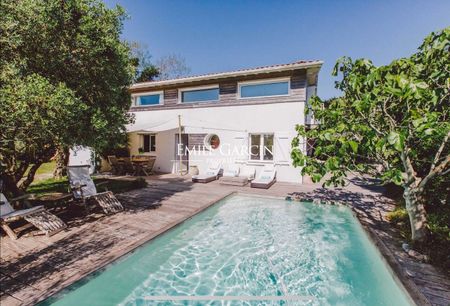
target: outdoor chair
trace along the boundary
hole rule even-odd
[[[133,175],[135,171],[135,168],[130,157],[125,157],[121,160],[123,160],[123,174],[128,175]]]
[[[224,169],[223,176],[219,179],[220,184],[227,185],[241,186],[245,186],[248,182],[248,178],[247,177],[239,176],[240,169],[238,165],[230,165]]]
[[[254,167],[244,166],[241,170],[239,176],[241,177],[245,177],[249,180],[247,181],[251,181],[255,179],[255,175],[256,171]]]
[[[271,187],[276,181],[276,171],[273,165],[266,165],[261,171],[256,179],[254,179],[251,183],[251,187],[254,188],[258,188],[267,189]]]
[[[216,180],[219,178],[220,173],[222,169],[220,164],[215,164],[217,165],[212,165],[208,167],[206,171],[197,175],[192,176],[192,180],[193,182],[206,183]]]
[[[116,213],[124,209],[122,205],[114,195],[111,191],[109,191],[98,193],[95,184],[90,176],[89,169],[90,165],[83,165],[79,166],[68,166],[67,171],[69,179],[69,184],[75,200],[81,202],[85,207],[87,211],[89,211],[87,205],[89,200],[94,200],[103,210],[107,214]]]
[[[0,192],[0,220],[1,226],[9,237],[14,240],[18,238],[17,234],[9,225],[9,223],[23,219],[25,220],[37,228],[43,233],[48,236],[53,235],[66,228],[67,226],[59,217],[49,212],[42,206],[38,206],[26,209],[16,210],[12,207],[4,195]],[[10,200],[11,202],[15,202],[24,200],[30,195],[25,195]]]
[[[115,155],[110,155],[108,156],[107,157],[108,161],[112,169],[112,174],[115,175],[122,175],[123,173],[123,166],[119,161]]]
[[[142,169],[143,171],[147,176],[153,174],[153,169],[156,159],[155,157],[149,157],[147,161],[147,162],[142,165]]]

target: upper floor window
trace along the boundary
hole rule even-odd
[[[133,97],[135,106],[139,106],[158,105],[163,104],[163,95],[162,91],[157,93],[151,93],[147,94],[137,95]]]
[[[284,80],[278,79],[280,80],[269,80],[250,82],[240,83],[239,86],[240,98],[266,97],[269,96],[280,96],[289,95],[289,89],[290,83],[288,79],[282,79]]]
[[[214,88],[208,87],[210,88],[201,88],[195,89],[181,90],[181,103],[202,102],[211,102],[218,101],[219,99],[219,88],[217,87],[212,87]]]

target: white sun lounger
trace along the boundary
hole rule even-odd
[[[222,165],[218,164],[217,165],[213,165],[208,167],[205,173],[200,173],[202,174],[192,176],[192,182],[207,183],[218,179],[221,169],[222,171],[221,166]]]
[[[267,189],[271,187],[276,181],[276,171],[273,165],[266,165],[261,171],[256,179],[254,179],[251,183],[251,187],[254,188],[258,188]]]
[[[239,176],[240,170],[239,166],[237,165],[230,165],[225,168],[223,175],[220,179],[220,184],[227,185],[241,186],[245,186],[248,182],[248,178],[243,176]]]
[[[244,166],[241,170],[239,176],[241,177],[245,177],[250,181],[254,180],[255,179],[255,175],[256,171],[254,167],[246,166]]]

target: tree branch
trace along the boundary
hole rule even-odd
[[[446,170],[447,166],[450,165],[450,155],[447,155],[443,162],[442,162],[431,171],[430,172],[421,182],[419,185],[419,188],[424,188],[427,183],[434,177],[439,174],[440,174]]]
[[[439,160],[443,150],[444,150],[446,143],[447,145],[448,140],[450,137],[450,129],[449,131],[445,137],[444,138],[437,152],[436,153],[429,172],[430,173],[435,169],[436,165]]]

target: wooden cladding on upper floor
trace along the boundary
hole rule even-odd
[[[163,101],[160,105],[142,106],[137,106],[133,105],[131,111],[183,108],[204,107],[210,107],[236,105],[250,105],[270,103],[297,102],[302,102],[306,101],[307,80],[305,70],[301,70],[292,72],[288,74],[284,73],[273,73],[259,76],[243,77],[238,79],[220,80],[218,83],[213,80],[190,86],[166,88],[162,88],[149,90],[134,90],[131,95],[142,95],[157,91],[163,93]],[[288,94],[271,96],[247,97],[240,97],[240,84],[260,83],[264,84],[266,79],[268,82],[289,81],[289,90]],[[180,95],[182,91],[188,90],[192,88],[202,88],[203,86],[212,87],[217,86],[219,92],[217,101],[205,102],[198,102],[182,103]]]

